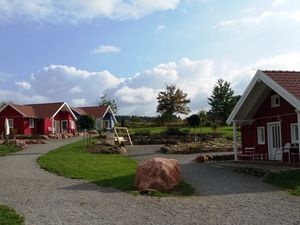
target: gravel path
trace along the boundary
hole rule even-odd
[[[30,149],[13,155],[0,158],[0,202],[14,208],[25,216],[26,224],[31,225],[78,225],[143,224],[178,224],[182,225],[191,224],[223,224],[258,224],[272,225],[283,224],[300,224],[300,198],[294,197],[283,191],[264,185],[259,186],[259,191],[254,191],[245,190],[217,193],[221,185],[239,182],[228,177],[231,173],[222,169],[210,168],[194,165],[190,172],[198,170],[200,176],[205,176],[210,173],[220,178],[211,182],[209,177],[203,178],[203,196],[160,198],[155,198],[140,196],[135,196],[107,188],[103,188],[81,180],[69,179],[57,176],[40,169],[36,162],[36,158],[50,150],[75,140],[54,141],[50,144],[34,146]],[[243,183],[248,180],[249,185],[260,185],[261,181],[247,176]],[[189,165],[188,159],[183,159],[182,169],[188,173],[189,169],[183,168]],[[138,153],[130,152],[131,156]],[[239,187],[234,185],[230,188]],[[143,154],[150,154],[149,151]],[[184,175],[187,179],[189,175]],[[213,187],[209,185],[219,186]]]

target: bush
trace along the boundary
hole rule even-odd
[[[186,119],[189,126],[194,127],[199,127],[200,125],[200,119],[199,115],[195,114],[194,114],[190,116]]]
[[[178,128],[176,127],[172,127],[168,128],[165,132],[166,135],[184,135],[185,133]]]
[[[148,129],[144,129],[142,130],[138,130],[133,134],[136,136],[150,136],[151,135],[151,131]]]

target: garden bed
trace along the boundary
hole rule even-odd
[[[232,141],[225,138],[214,138],[210,140],[205,140],[194,143],[183,143],[169,144],[162,146],[161,150],[163,153],[172,154],[191,154],[200,153],[221,152],[232,152],[233,150],[232,145]]]

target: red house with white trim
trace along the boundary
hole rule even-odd
[[[270,160],[297,163],[299,162],[300,118],[300,72],[282,71],[262,71],[258,70],[235,107],[227,120],[227,124],[233,124],[234,128],[234,141],[235,159],[262,160]],[[237,125],[241,128],[242,151],[239,153],[237,147]]]
[[[11,129],[15,129],[17,134],[22,134],[26,135],[35,134],[65,133],[74,133],[76,130],[76,117],[68,105],[64,102],[58,102],[56,103],[30,104],[31,105],[21,105],[9,103],[0,109],[0,135],[4,133],[4,126],[5,120],[7,117]]]

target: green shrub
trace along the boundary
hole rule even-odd
[[[185,133],[178,128],[176,127],[169,127],[165,132],[166,135],[184,135]]]
[[[142,129],[144,130],[139,130],[135,131],[134,135],[137,136],[150,136],[151,134],[151,130],[149,129]]]

